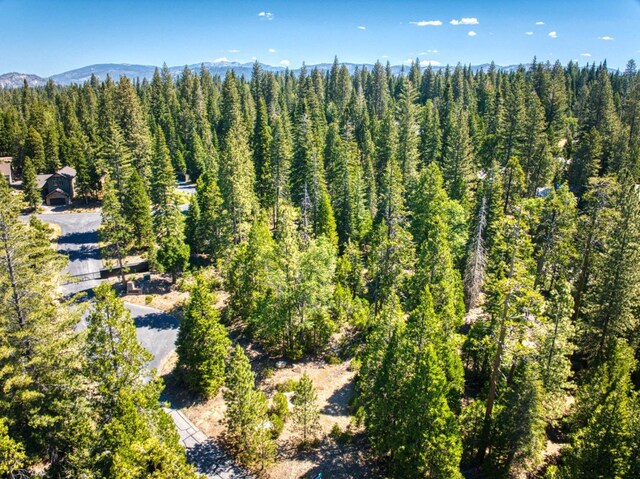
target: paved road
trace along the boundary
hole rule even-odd
[[[84,291],[89,291],[101,283],[99,272],[101,264],[97,230],[101,222],[101,213],[51,213],[38,216],[41,220],[59,225],[61,229],[61,235],[58,241],[58,250],[69,257],[68,273],[79,281],[63,286],[63,294],[68,295]],[[194,425],[177,409],[170,408],[166,410],[173,418],[180,435],[180,441],[185,447],[188,460],[202,473],[211,479],[240,479],[248,476],[235,466],[219,445],[212,441]],[[125,306],[131,313],[136,326],[137,340],[155,356],[149,365],[153,368],[158,368],[166,358],[174,349],[179,323],[175,317],[163,311],[125,302]]]
[[[68,295],[90,290],[100,284],[99,271],[101,267],[100,251],[98,245],[98,235],[97,230],[101,222],[101,213],[54,213],[38,215],[40,220],[58,225],[61,230],[61,235],[58,240],[58,250],[69,257],[68,268],[68,273],[76,282],[64,285],[62,289],[63,294]]]
[[[154,355],[154,359],[150,362],[150,367],[158,369],[167,356],[175,349],[175,344],[179,323],[176,317],[163,311],[130,303],[125,303],[125,307],[130,311],[135,323],[137,336],[138,341],[150,352]]]

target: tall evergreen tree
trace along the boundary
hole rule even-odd
[[[162,384],[154,377],[149,383],[146,364],[152,357],[137,341],[134,323],[129,313],[108,284],[104,283],[95,289],[96,303],[88,319],[88,334],[85,348],[87,375],[92,384],[91,398],[95,416],[95,445],[91,450],[94,472],[101,477],[114,478],[123,476],[139,477],[152,471],[154,477],[163,478],[177,477],[196,478],[195,470],[186,463],[186,457],[171,419],[160,407],[159,400]]]
[[[131,227],[136,244],[139,249],[148,249],[153,254],[153,246],[151,204],[142,179],[136,171],[133,171],[128,180],[126,189],[123,200],[123,218]]]
[[[266,427],[268,407],[267,400],[263,392],[255,389],[255,378],[248,359],[241,347],[237,345],[232,354],[229,363],[224,396],[227,407],[225,415],[226,433],[226,439],[232,448],[235,456],[241,463],[254,468],[262,469],[273,461],[276,452],[275,444],[271,438],[269,429]]]
[[[242,115],[238,90],[234,73],[229,73],[225,78],[223,89],[223,101],[224,135],[222,141],[220,164],[219,184],[224,206],[228,213],[228,221],[232,239],[235,245],[245,238],[249,228],[249,222],[257,204],[256,196],[254,191],[255,175],[245,124]]]
[[[24,161],[23,174],[23,189],[25,202],[35,211],[42,203],[42,193],[37,184],[36,171],[34,166],[30,158],[26,157]]]
[[[317,404],[317,396],[311,379],[305,372],[294,388],[294,393],[291,400],[293,407],[292,416],[297,428],[299,429],[302,435],[302,443],[307,444],[310,439],[313,438],[320,428],[319,419],[319,412]]]
[[[219,315],[215,307],[215,296],[208,290],[208,286],[202,278],[198,278],[196,284],[191,291],[189,300],[185,307],[184,316],[181,322],[177,340],[178,367],[190,388],[208,398],[215,397],[224,381],[225,365],[225,360],[230,343],[224,327],[219,321]]]
[[[0,332],[3,339],[0,351],[0,413],[9,435],[18,445],[6,462],[1,461],[2,467],[19,462],[30,466],[46,461],[52,474],[69,475],[85,471],[85,460],[91,426],[88,422],[89,405],[83,390],[82,368],[78,350],[78,338],[74,330],[79,318],[57,294],[63,261],[52,249],[47,236],[47,229],[19,221],[20,206],[15,196],[10,193],[6,183],[1,183],[0,189]],[[21,453],[19,443],[24,446],[25,458]],[[3,437],[3,448],[7,439]]]
[[[116,192],[114,183],[108,175],[104,183],[104,193],[102,211],[102,223],[99,230],[101,239],[105,244],[103,252],[108,259],[116,260],[121,281],[124,287],[126,281],[124,265],[124,261],[130,249],[133,239],[133,232],[129,223],[125,222],[121,204]]]

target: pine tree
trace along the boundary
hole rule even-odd
[[[278,220],[277,216],[282,202],[290,199],[289,178],[292,154],[291,147],[291,143],[287,126],[287,118],[282,114],[274,118],[273,129],[273,140],[271,144],[270,161],[271,170],[269,173],[270,187],[266,195],[268,205],[272,207],[273,211],[273,223],[276,224]]]
[[[487,225],[487,201],[486,197],[482,197],[478,206],[476,215],[474,221],[473,229],[471,232],[464,274],[464,283],[465,303],[468,311],[477,305],[484,282],[487,263],[487,254],[484,237],[485,229]]]
[[[271,127],[269,126],[266,105],[264,98],[260,97],[257,101],[257,114],[252,139],[252,145],[256,182],[256,188],[259,200],[263,207],[267,207],[271,205],[269,199],[269,187],[271,180],[270,176],[272,169],[271,165],[272,139]]]
[[[107,175],[104,182],[104,193],[102,211],[102,223],[99,230],[101,239],[105,244],[103,252],[107,259],[115,260],[119,269],[121,282],[124,287],[126,280],[124,266],[124,261],[130,249],[133,238],[133,233],[130,224],[124,221],[123,213],[121,204],[116,194],[115,185]]]
[[[537,187],[546,186],[548,180],[551,179],[551,160],[546,131],[545,116],[545,112],[543,106],[534,90],[530,90],[526,96],[525,105],[525,122],[523,130],[523,142],[521,154],[521,162],[525,176],[527,185],[526,189],[529,196],[533,195]]]
[[[418,136],[419,127],[416,118],[416,109],[415,102],[417,95],[410,81],[403,81],[399,96],[398,111],[399,115],[398,136],[398,146],[397,159],[403,175],[405,190],[409,196],[417,179],[417,175],[419,154],[418,150],[419,134]]]
[[[604,238],[605,248],[595,257],[591,291],[587,295],[585,309],[585,322],[582,333],[583,348],[587,348],[591,354],[601,355],[611,338],[626,338],[631,340],[638,323],[633,312],[637,310],[639,297],[640,277],[637,267],[640,256],[640,199],[634,182],[631,178],[623,176],[620,181],[620,186],[615,198],[613,218]]]
[[[173,231],[170,235],[162,237],[160,240],[156,258],[158,263],[164,271],[170,274],[172,278],[172,282],[175,283],[177,276],[187,269],[190,256],[190,250],[189,245],[185,242],[183,230],[184,230],[182,214],[177,209],[173,215],[172,227],[167,229]]]
[[[420,127],[420,139],[419,150],[420,160],[423,166],[425,166],[434,161],[438,161],[441,151],[441,132],[438,111],[434,106],[432,101],[428,100],[422,109],[422,113]]]
[[[396,162],[392,160],[387,164],[384,174],[380,191],[380,205],[378,209],[378,223],[374,228],[371,251],[368,258],[369,262],[370,291],[376,314],[381,306],[402,282],[406,274],[407,267],[411,262],[413,255],[413,246],[411,240],[411,234],[406,229],[405,206],[403,196],[404,192],[400,170]]]
[[[450,198],[461,201],[464,205],[468,199],[474,160],[468,124],[469,121],[467,112],[462,105],[457,105],[447,120],[450,124],[450,133],[446,143],[443,143],[443,148],[441,162],[443,175]]]
[[[24,161],[23,174],[23,189],[25,202],[35,211],[42,203],[42,193],[37,184],[36,171],[30,158],[26,157]]]
[[[230,343],[224,326],[220,324],[218,312],[215,308],[215,296],[208,290],[208,286],[202,278],[198,278],[196,284],[190,292],[190,298],[185,307],[184,316],[181,322],[177,340],[178,367],[185,381],[191,389],[208,398],[215,397],[224,381],[225,361]]]
[[[17,476],[25,461],[26,457],[24,450],[24,446],[10,437],[8,433],[8,429],[4,419],[0,419],[0,473],[8,477]]]
[[[462,451],[456,418],[450,406],[458,409],[459,397],[463,378],[460,360],[451,341],[434,312],[432,299],[427,287],[421,296],[420,305],[412,314],[406,326],[398,316],[402,311],[390,314],[386,309],[382,310],[377,332],[369,338],[361,372],[361,384],[365,410],[365,422],[369,436],[375,451],[389,458],[393,477],[460,477],[459,466]]]
[[[215,259],[223,257],[231,242],[230,237],[230,231],[228,227],[227,213],[223,206],[223,201],[215,174],[210,171],[206,171],[198,180],[196,190],[196,194],[199,206],[199,220],[196,225],[195,234],[202,252],[208,254]]]
[[[310,439],[312,439],[320,429],[319,418],[319,410],[317,404],[317,396],[311,379],[305,372],[301,378],[296,384],[291,401],[293,406],[292,415],[293,420],[302,435],[302,445],[308,444]]]
[[[271,234],[266,216],[262,214],[252,225],[246,244],[242,244],[237,250],[229,269],[229,275],[227,279],[226,288],[229,292],[228,313],[246,320],[250,328],[258,329],[255,313],[259,303],[263,302],[270,289],[269,273],[276,269],[276,245]]]
[[[136,244],[137,248],[153,250],[151,203],[144,187],[143,180],[134,169],[128,180],[126,189],[123,200],[123,218],[131,228]]]
[[[116,109],[115,114],[123,135],[124,143],[130,155],[133,167],[137,170],[141,177],[148,181],[151,174],[151,142],[148,127],[143,115],[143,111],[139,99],[131,82],[126,76],[121,77],[116,90]]]
[[[88,335],[84,346],[89,379],[95,383],[96,388],[92,395],[92,401],[98,414],[108,419],[113,413],[119,394],[125,388],[144,388],[145,376],[148,372],[146,365],[153,356],[138,343],[134,324],[129,312],[109,284],[103,283],[94,290],[96,301],[87,320]]]
[[[229,361],[224,398],[227,405],[225,416],[226,431],[225,437],[232,449],[236,458],[241,463],[261,470],[274,460],[276,449],[275,444],[271,438],[269,429],[266,425],[267,420],[268,404],[264,393],[255,389],[255,378],[248,359],[241,347],[237,345],[234,350]]]
[[[314,228],[316,236],[325,236],[331,245],[337,248],[338,242],[338,237],[335,218],[329,195],[326,191],[322,191],[320,201],[318,207],[318,211],[316,223]]]
[[[545,198],[540,215],[535,219],[538,225],[534,237],[534,254],[536,258],[536,285],[544,291],[550,291],[559,279],[568,277],[576,258],[575,240],[577,221],[575,198],[566,185],[564,185],[558,189],[553,191]]]
[[[504,219],[503,232],[504,244],[509,245],[506,275],[493,279],[489,288],[487,309],[492,318],[491,327],[498,340],[492,351],[490,379],[480,443],[477,453],[477,458],[480,463],[485,461],[487,451],[495,439],[491,432],[496,422],[494,414],[498,389],[503,385],[500,372],[509,347],[514,347],[522,342],[528,329],[535,326],[527,319],[532,315],[540,315],[542,304],[540,297],[533,288],[533,277],[531,273],[531,246],[525,233],[521,213],[515,218]],[[514,372],[528,352],[524,347],[519,354],[513,354],[511,367]],[[508,469],[512,463],[511,453],[506,455],[509,459],[505,464],[504,459],[492,454],[489,460],[495,464],[504,464]],[[521,433],[536,436],[533,431],[525,431]],[[537,407],[537,400],[530,405]],[[533,427],[535,422],[530,420],[529,424]],[[531,412],[524,411],[527,415]]]
[[[1,467],[23,460],[20,443],[24,446],[26,457],[24,467],[47,460],[52,474],[72,475],[74,470],[82,470],[91,426],[88,422],[88,403],[83,387],[78,339],[74,329],[79,319],[57,293],[64,261],[51,248],[46,229],[35,223],[28,224],[19,220],[20,205],[4,181],[0,186],[0,333],[3,339],[0,351],[0,416],[5,420],[11,440],[3,438],[2,454],[6,454],[5,445],[15,442],[16,448],[6,462],[0,461]]]
[[[588,384],[579,391],[575,413],[573,417],[575,430],[570,448],[567,452],[566,466],[562,468],[562,477],[571,478],[591,477],[612,478],[610,479],[632,477],[629,473],[634,459],[631,455],[634,441],[632,424],[634,419],[632,383],[630,377],[635,368],[635,361],[632,349],[622,341],[614,342],[608,357],[597,369]]]
[[[102,169],[107,172],[115,184],[118,196],[120,200],[124,192],[126,181],[131,171],[131,156],[129,152],[126,148],[120,127],[114,122],[109,123],[106,128],[104,145],[99,155],[102,163]]]
[[[136,330],[130,314],[108,284],[104,283],[95,289],[96,303],[88,319],[88,333],[85,348],[87,378],[91,381],[91,402],[95,417],[95,445],[91,451],[93,466],[96,475],[108,478],[117,478],[122,476],[139,477],[152,471],[155,477],[166,479],[174,477],[198,478],[192,467],[187,465],[184,450],[179,444],[179,438],[171,419],[161,408],[159,401],[162,384],[145,366],[152,356],[136,341]]]
[[[201,219],[200,207],[197,194],[193,194],[190,198],[188,211],[185,220],[185,239],[190,248],[190,251],[194,254],[203,253],[203,247],[204,239],[199,236],[199,232],[198,230]]]
[[[219,184],[224,206],[228,213],[229,230],[234,244],[238,243],[245,238],[249,228],[249,222],[257,204],[256,196],[254,191],[255,173],[251,157],[251,152],[248,141],[248,136],[242,116],[238,90],[234,73],[229,73],[225,78],[223,89],[223,115],[225,128],[222,143],[220,163]]]
[[[153,172],[151,184],[151,199],[156,209],[162,210],[168,208],[173,202],[175,194],[175,173],[171,162],[170,153],[165,141],[164,134],[161,129],[157,129],[156,131],[153,155]]]
[[[29,157],[37,173],[45,171],[46,165],[46,159],[43,140],[39,132],[33,127],[29,127],[24,147],[24,158]]]

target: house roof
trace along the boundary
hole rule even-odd
[[[5,176],[10,176],[11,174],[11,165],[12,164],[3,162],[1,163],[0,164],[0,172]]]
[[[0,157],[0,163],[11,163],[13,159],[13,157],[9,156],[5,157]]]
[[[36,175],[36,179],[38,187],[39,188],[43,188],[50,177],[54,175],[50,174],[38,174],[40,175]]]
[[[76,176],[77,173],[75,169],[71,167],[67,166],[65,166],[57,171],[56,173],[62,175],[67,176],[72,178]]]

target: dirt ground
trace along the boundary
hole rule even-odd
[[[299,380],[305,371],[311,378],[317,391],[321,430],[318,444],[308,451],[299,451],[300,438],[290,419],[286,423],[285,428],[277,441],[278,453],[276,464],[267,471],[266,478],[277,479],[315,478],[321,471],[323,479],[342,478],[369,478],[380,477],[376,463],[369,457],[362,430],[352,425],[348,404],[354,393],[354,372],[350,370],[349,361],[334,365],[330,365],[321,360],[310,360],[287,364],[286,368],[273,370],[273,375],[258,382],[258,386],[271,399],[276,392],[276,385],[291,379]],[[221,393],[209,401],[201,401],[188,395],[171,373],[176,361],[175,353],[163,365],[160,372],[164,376],[167,387],[166,395],[171,397],[171,402],[181,408],[182,412],[203,432],[215,440],[221,440],[224,429],[225,404]],[[273,366],[273,362],[255,352],[253,345],[247,344],[245,348],[249,357],[253,359],[252,367],[259,371]],[[328,435],[335,423],[342,431],[351,431],[351,440],[338,443]],[[284,393],[290,399],[293,393]]]
[[[126,279],[132,280],[140,287],[142,287],[142,294],[128,294],[123,299],[127,302],[162,310],[176,314],[180,316],[181,307],[188,298],[190,293],[184,288],[180,288],[175,284],[171,284],[171,280],[168,275],[152,274],[150,281],[141,282],[141,278],[146,274],[129,274]]]

